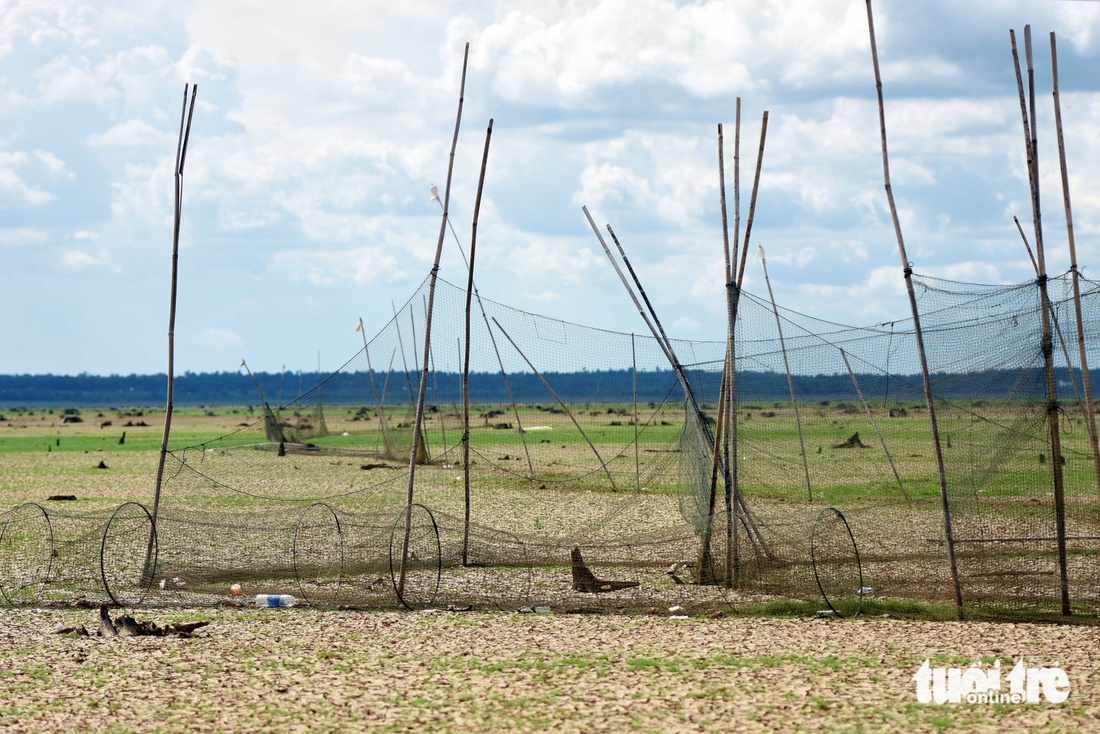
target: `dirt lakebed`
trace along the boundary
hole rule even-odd
[[[234,609],[130,610],[140,621],[210,620],[192,639],[149,637],[106,639],[57,635],[61,627],[96,624],[98,610],[0,609],[0,711],[5,732],[112,731],[482,731],[493,729],[579,731],[1039,731],[1088,730],[1100,716],[1099,628],[1087,627],[917,621],[738,618],[676,620],[653,616],[423,612],[415,613]],[[1010,668],[1021,656],[1029,666],[1061,666],[1070,678],[1071,697],[1063,704],[918,704],[912,677],[927,657],[933,666],[966,668],[971,662],[1000,660]]]

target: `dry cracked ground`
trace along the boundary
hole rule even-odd
[[[273,732],[550,730],[567,732],[680,731],[886,731],[971,732],[1094,731],[1099,725],[1100,628],[908,621],[741,618],[673,620],[657,617],[533,614],[346,612],[236,609],[232,610],[136,610],[139,621],[211,620],[193,639],[146,637],[111,639],[60,636],[57,629],[83,623],[93,630],[97,610],[0,610],[0,729],[7,732]],[[1021,656],[1033,667],[1061,665],[1071,680],[1071,695],[1064,704],[918,704],[910,677],[929,656],[933,667],[961,666],[983,659],[1011,666]]]

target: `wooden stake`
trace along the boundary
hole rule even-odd
[[[929,372],[920,322],[920,316],[912,280],[912,269],[907,257],[904,241],[890,182],[886,127],[882,85],[875,40],[871,0],[866,0],[868,24],[878,103],[884,179],[884,183],[903,267],[903,271],[913,316],[915,333],[922,372],[926,402],[928,409],[939,480],[945,535],[947,541],[951,574],[955,590],[957,614],[961,620],[963,616],[963,604],[948,497],[946,476]]]
[[[154,494],[153,509],[151,515],[153,530],[150,534],[143,570],[143,578],[150,579],[153,572],[152,546],[158,517],[160,499],[174,407],[174,331],[177,297],[179,240],[182,214],[182,179],[189,135],[197,90],[197,85],[192,86],[190,108],[187,102],[188,84],[185,84],[174,172],[174,214],[168,336],[168,353],[166,410]]]
[[[493,122],[491,118],[487,129],[472,222],[470,258],[468,265],[468,280],[465,313],[465,354],[462,385],[463,403],[463,422],[464,430],[462,438],[463,452],[465,500],[462,562],[464,566],[468,564],[468,547],[470,524],[471,501],[469,459],[469,401],[468,384],[470,359],[471,317],[471,302],[474,291],[474,265],[475,261],[477,228]]]
[[[1095,421],[1095,409],[1093,405],[1086,350],[1080,293],[1079,276],[1075,243],[1068,176],[1060,106],[1056,42],[1055,32],[1050,33],[1052,68],[1052,82],[1056,129],[1070,259],[1081,373],[1084,392],[1084,401],[1087,424],[1097,478],[1098,490],[1100,490],[1100,448]],[[1073,368],[1067,357],[1067,365],[1072,376]]]
[[[560,398],[531,362],[503,328],[494,316],[492,321],[512,345],[559,404],[570,418],[586,441],[601,464],[613,488],[616,488],[613,476],[591,440],[587,435],[569,408]]]
[[[636,468],[636,490],[640,490],[640,453],[638,441],[639,427],[639,418],[637,398],[637,371],[635,341],[635,335],[631,332],[632,360],[633,392],[634,424],[634,437]]]
[[[409,544],[412,527],[412,511],[418,450],[421,442],[424,401],[429,366],[431,325],[434,303],[434,297],[446,228],[453,166],[460,126],[469,47],[468,42],[465,47],[458,108],[449,159],[445,193],[444,208],[430,280],[427,319],[421,375],[417,398],[413,440],[409,461],[410,467],[406,509],[406,528],[402,546],[402,554],[396,595],[404,602],[403,595],[406,575]]]
[[[1049,298],[1041,220],[1040,192],[1034,86],[1034,70],[1031,41],[1030,24],[1025,29],[1025,52],[1028,70],[1028,101],[1030,124],[1030,132],[1031,194],[1036,243],[1035,250],[1040,272],[1038,279],[1041,301],[1043,329],[1043,348],[1048,404],[1047,409],[1052,457],[1051,463],[1060,577],[1062,615],[1071,614],[1068,586],[1063,472],[1059,425],[1059,410],[1053,361],[1053,350],[1051,320],[1052,308]]]
[[[899,487],[908,504],[910,499],[904,487],[881,432],[865,400],[859,385],[855,374],[851,367],[844,349],[840,349],[841,356],[849,373],[858,396],[865,411],[880,441]]]
[[[769,295],[776,321],[778,334],[789,388],[794,408],[806,483],[808,494],[808,502],[813,503],[811,482],[808,467],[808,459],[805,448],[799,410],[786,350],[781,321],[770,282],[766,265],[766,259],[763,247],[758,245],[760,257]]]

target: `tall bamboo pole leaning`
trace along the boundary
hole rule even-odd
[[[637,367],[635,341],[635,335],[631,332],[632,362],[633,392],[634,432],[635,459],[636,467],[636,490],[640,490],[640,452],[638,442],[639,427],[638,424],[639,416],[638,412],[637,389]]]
[[[1035,250],[1040,273],[1037,279],[1040,291],[1043,334],[1042,349],[1046,376],[1048,425],[1051,444],[1053,489],[1059,568],[1062,614],[1070,614],[1066,544],[1063,470],[1059,424],[1059,410],[1053,361],[1053,345],[1051,319],[1052,309],[1049,298],[1041,215],[1034,85],[1034,69],[1031,40],[1030,24],[1025,29],[1025,51],[1028,73],[1028,98],[1030,138],[1028,144],[1030,167],[1031,198],[1035,233]]]
[[[468,386],[470,361],[471,309],[474,286],[474,273],[477,227],[493,122],[491,118],[487,129],[473,215],[467,289],[465,309],[465,344],[462,385],[463,413],[463,433],[462,437],[465,499],[464,510],[464,528],[462,554],[462,562],[464,566],[468,564],[468,549],[471,509],[470,473],[469,464],[469,399]]]
[[[877,95],[885,188],[897,241],[914,322],[914,327],[922,373],[925,396],[928,409],[938,473],[945,534],[948,549],[950,569],[955,592],[956,607],[959,618],[963,618],[963,602],[948,497],[946,475],[924,342],[920,322],[920,316],[912,280],[912,269],[908,260],[900,224],[890,182],[887,140],[882,84],[875,39],[871,0],[866,0],[868,24]]]
[[[405,604],[403,597],[407,566],[409,543],[412,527],[412,514],[418,449],[420,445],[426,384],[429,365],[431,327],[435,292],[446,227],[454,160],[461,120],[469,47],[469,42],[465,46],[457,114],[449,157],[442,219],[430,278],[427,319],[421,374],[419,382],[413,438],[409,461],[409,478],[405,511],[406,523],[396,595]]]
[[[865,400],[854,372],[851,367],[845,351],[840,349],[841,355],[861,403],[883,448],[894,475],[902,494],[908,503],[910,499],[905,489],[882,434],[868,405]]]
[[[806,453],[799,409],[789,364],[781,322],[767,269],[765,252],[762,246],[758,245],[758,251],[774,315],[776,320],[778,335],[788,383],[794,409],[806,484],[808,493],[808,501],[812,503],[812,489],[808,465],[808,458]]]
[[[582,205],[582,210],[612,265],[647,326],[655,338],[673,369],[684,391],[689,406],[699,420],[705,439],[712,451],[717,450],[718,445],[710,428],[703,415],[698,401],[684,370],[664,329],[622,246],[610,225],[607,228],[645,304],[645,308],[640,303],[611,253],[586,207]],[[760,546],[770,557],[771,553],[743,498],[738,497],[736,502],[743,512],[747,524]],[[728,473],[728,468],[724,463],[721,470]],[[646,312],[646,308],[652,317],[652,322]]]
[[[182,207],[183,175],[186,153],[198,84],[191,87],[191,101],[189,107],[187,99],[189,84],[184,84],[183,103],[174,170],[174,212],[168,336],[167,390],[166,411],[156,478],[152,515],[152,529],[148,541],[143,571],[143,581],[151,580],[154,571],[152,554],[166,459],[174,406],[174,331],[177,297],[179,240],[181,225]]]
[[[1050,32],[1052,70],[1052,82],[1056,129],[1069,250],[1071,263],[1070,267],[1072,280],[1082,383],[1085,396],[1084,402],[1087,425],[1093,453],[1094,466],[1097,477],[1098,490],[1100,490],[1100,448],[1095,421],[1095,411],[1092,399],[1085,340],[1080,293],[1079,274],[1076,254],[1070,194],[1060,104],[1056,41],[1055,32]],[[1072,376],[1073,370],[1067,359],[1067,365]]]
[[[572,421],[599,461],[613,489],[617,488],[612,475],[606,463],[602,458],[594,444],[582,427],[568,406],[558,395],[516,343],[504,329],[496,318],[492,316],[492,321],[502,333],[520,356],[528,365],[533,372],[555,399]]]

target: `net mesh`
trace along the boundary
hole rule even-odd
[[[427,282],[360,351],[312,391],[222,438],[170,452],[155,528],[144,507],[129,504],[116,512],[73,516],[26,504],[9,513],[0,541],[0,590],[9,604],[92,601],[108,596],[122,604],[245,604],[253,593],[294,593],[306,603],[329,607],[553,608],[580,611],[749,610],[802,603],[847,614],[859,609],[936,617],[955,615],[956,590],[913,323],[906,319],[855,329],[778,307],[747,292],[740,298],[736,331],[736,439],[730,487],[712,459],[726,342],[673,340],[692,400],[655,339],[574,325],[478,298],[471,319],[469,466],[463,466],[462,372],[465,290],[439,280],[435,297],[422,441],[416,453],[414,504],[408,507],[409,463],[424,341]],[[1064,589],[1076,614],[1100,613],[1096,565],[1100,492],[1086,421],[1070,278],[1047,280],[1053,316],[1052,353],[1062,454],[1053,457],[1039,285],[985,286],[913,276],[938,419],[960,592],[967,613],[1016,618],[1058,614]],[[1082,278],[1082,306],[1089,360],[1098,364],[1100,287]],[[1065,581],[1056,518],[1060,508],[1065,514]],[[1063,507],[1055,503],[1054,461],[1063,469]],[[464,470],[472,476],[467,507]]]

